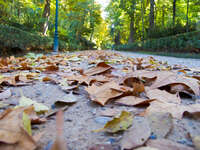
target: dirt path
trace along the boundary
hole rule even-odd
[[[131,52],[118,52],[126,56],[136,58],[141,57],[145,57],[152,56],[156,59],[161,61],[168,62],[169,65],[177,65],[175,64],[186,66],[192,68],[200,68],[200,59],[183,58],[168,57],[164,56],[151,55],[147,54],[142,54]]]

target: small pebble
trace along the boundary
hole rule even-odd
[[[150,139],[157,139],[157,137],[153,132],[149,138]]]
[[[113,119],[109,117],[98,117],[94,119],[96,123],[102,124],[103,125],[107,123],[109,121]]]

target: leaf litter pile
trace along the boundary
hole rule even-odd
[[[108,150],[128,149],[145,150],[200,150],[200,71],[196,68],[189,68],[178,65],[170,66],[165,62],[159,62],[152,57],[140,58],[134,58],[126,57],[110,51],[84,51],[78,53],[54,55],[50,56],[30,54],[23,57],[17,57],[0,58],[0,150],[62,150],[66,149],[79,150],[99,150],[103,149]]]

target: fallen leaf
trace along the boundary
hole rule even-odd
[[[24,107],[33,105],[36,112],[39,113],[43,113],[48,111],[50,109],[48,107],[41,103],[39,103],[35,101],[31,100],[31,99],[24,96],[23,95],[22,93],[19,101],[19,105],[17,106]]]
[[[15,81],[19,82],[20,81],[26,83],[31,82],[33,82],[26,77],[27,76],[21,75],[16,75],[15,77]]]
[[[195,150],[200,150],[200,136],[196,136],[192,138],[193,143],[195,147]]]
[[[179,104],[181,103],[181,100],[178,94],[171,94],[163,90],[155,89],[153,90],[149,90],[146,92],[146,96],[151,99],[156,99],[160,101]]]
[[[160,150],[194,150],[194,148],[186,146],[182,144],[177,143],[166,139],[158,139],[156,140],[147,140],[149,141],[145,144],[148,146],[159,149]]]
[[[0,79],[0,84],[13,85],[14,85],[15,87],[16,83],[15,77],[4,77]]]
[[[103,131],[105,131],[111,133],[115,133],[121,131],[127,130],[132,124],[133,119],[133,115],[130,112],[122,111],[120,115],[120,116],[115,118],[110,121],[109,121],[105,124],[104,128],[96,130],[96,132]]]
[[[161,87],[173,84],[182,84],[187,86],[188,88],[189,86],[188,91],[190,92],[189,88],[190,89],[191,89],[194,94],[198,96],[200,95],[200,92],[198,80],[197,80],[193,78],[185,77],[181,75],[172,75],[168,76],[169,77],[163,79],[163,78],[158,80],[158,78],[155,82],[151,87],[151,89],[155,89]]]
[[[78,84],[83,84],[90,85],[91,79],[91,77],[86,75],[72,75],[70,76],[65,76],[65,78],[69,81],[78,81]]]
[[[126,78],[123,82],[123,84],[129,87],[132,87],[133,89],[133,95],[135,96],[139,96],[139,94],[145,91],[144,85],[138,78],[132,77],[128,77],[130,78]]]
[[[142,120],[133,119],[135,120],[133,120],[133,124],[131,128],[124,133],[121,143],[122,150],[127,149],[132,149],[142,145],[146,142],[151,134],[151,129],[148,122],[144,117]]]
[[[59,67],[55,65],[50,65],[46,67],[45,66],[45,71],[58,71],[59,69]]]
[[[51,78],[46,76],[47,77],[43,77],[42,80],[44,82],[52,81],[52,79]]]
[[[20,107],[22,108],[13,109],[9,109],[5,111],[1,114],[0,121],[1,130],[0,131],[0,141],[2,142],[0,145],[0,149],[5,150],[34,150],[36,147],[36,143],[32,137],[32,136],[29,135],[24,128],[23,121],[22,117],[23,115],[24,108]]]
[[[127,96],[120,98],[116,100],[115,99],[115,103],[122,105],[130,106],[143,105],[149,104],[151,102],[155,100],[156,99],[145,99],[134,96]]]
[[[45,123],[47,120],[45,118],[41,118],[36,114],[35,109],[33,105],[30,106],[25,109],[24,108],[24,113],[26,113],[31,121],[31,124],[38,124]]]
[[[12,94],[10,89],[8,89],[0,93],[0,101],[2,99],[6,99],[10,97]]]
[[[59,109],[47,111],[49,112],[45,114],[44,118],[46,118],[50,117],[54,115],[59,111],[62,110],[60,111],[64,111],[68,109],[70,107],[67,105]]]
[[[133,150],[161,150],[156,148],[151,147],[147,147],[149,146],[145,147],[140,147]]]
[[[62,90],[68,92],[69,90],[73,90],[78,88],[78,85],[71,85],[71,87],[68,83],[67,79],[63,79],[58,81],[59,82],[59,86],[60,86]]]
[[[76,96],[72,94],[69,94],[65,96],[56,101],[55,104],[56,105],[62,104],[67,105],[73,104],[77,102],[77,97]]]
[[[93,85],[88,87],[87,89],[86,87],[86,91],[88,92],[91,99],[91,100],[96,102],[104,106],[108,100],[111,100],[109,99],[117,97],[123,94],[123,88],[120,92],[119,85],[117,83],[113,82],[109,82],[107,83],[106,83],[99,87],[93,84]],[[114,89],[119,89],[117,90]]]
[[[31,121],[28,115],[24,112],[23,115],[22,119],[23,121],[24,128],[29,135],[31,136],[32,135],[31,122]]]
[[[155,134],[157,138],[165,138],[172,129],[173,125],[172,115],[170,113],[166,113],[159,112],[155,113],[152,113],[147,115],[147,119],[151,128],[151,130],[154,136]]]
[[[101,62],[97,64],[96,67],[91,68],[85,71],[84,70],[84,75],[90,76],[100,74],[105,72],[111,69],[112,68],[109,64],[108,66],[105,62]]]
[[[171,114],[172,114],[173,118],[182,119],[183,113],[186,112],[193,114],[198,113],[200,112],[200,104],[195,104],[184,106],[186,105],[180,105],[172,103],[166,103],[157,101],[153,101],[153,103],[152,101],[149,107],[148,107],[144,113],[144,115],[146,115],[152,113],[161,112],[165,113],[167,112]]]

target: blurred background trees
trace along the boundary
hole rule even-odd
[[[161,39],[165,38],[168,39],[183,33],[186,38],[179,38],[175,44],[175,47],[180,47],[176,44],[184,43],[183,39],[193,39],[185,42],[188,44],[186,45],[196,43],[197,49],[200,41],[197,35],[190,32],[197,32],[199,29],[200,13],[200,0],[111,0],[105,11],[107,12],[107,16],[103,18],[102,13],[101,5],[94,0],[59,0],[59,34],[60,44],[62,44],[61,48],[68,50],[95,49],[110,49],[114,45],[119,47],[123,45],[129,46],[132,50],[135,46],[140,48],[146,46],[142,44],[149,43],[150,40]],[[0,0],[0,24],[1,26],[0,33],[5,35],[1,35],[0,45],[7,42],[7,46],[12,43],[20,42],[19,39],[15,39],[4,41],[3,39],[10,34],[11,38],[11,30],[8,32],[8,27],[12,27],[12,34],[14,34],[16,29],[16,34],[21,34],[21,39],[26,41],[27,40],[22,38],[25,31],[27,35],[30,33],[30,40],[33,33],[35,40],[35,45],[40,45],[45,37],[49,39],[47,41],[54,36],[55,0]],[[34,48],[34,45],[24,47]],[[164,44],[167,48],[169,44]],[[152,44],[150,41],[150,45],[153,49]],[[30,43],[29,39],[26,43]],[[15,44],[19,47],[20,44]],[[185,45],[181,44],[183,48]]]

